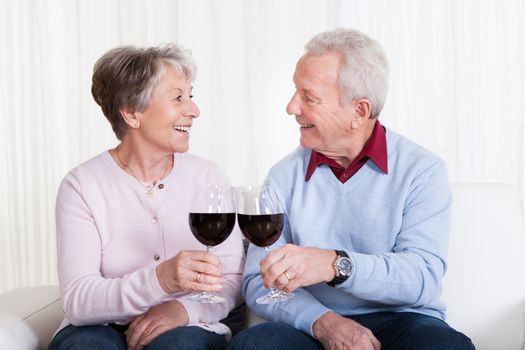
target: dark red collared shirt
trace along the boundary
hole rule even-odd
[[[334,174],[342,184],[344,183],[349,179],[370,159],[374,162],[379,169],[386,174],[388,174],[387,147],[386,142],[386,135],[385,130],[378,121],[376,121],[372,134],[362,150],[354,159],[347,168],[345,168],[334,160],[329,158],[318,152],[312,151],[305,178],[305,182],[309,180],[318,166],[324,164],[328,165]]]

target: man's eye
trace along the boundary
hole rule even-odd
[[[304,95],[304,100],[309,103],[317,104],[320,102],[316,99],[314,99],[307,95]]]
[[[179,96],[174,99],[179,102],[183,101],[182,100],[182,95]]]
[[[194,95],[189,95],[189,98],[192,99],[193,99]]]

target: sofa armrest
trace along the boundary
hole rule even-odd
[[[37,286],[33,287],[23,287],[9,291],[0,295],[0,349],[16,349],[25,350],[46,349],[54,333],[57,329],[64,316],[60,300],[59,290],[58,286]]]

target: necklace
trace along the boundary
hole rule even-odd
[[[128,164],[124,163],[121,159],[119,154],[119,150],[120,144],[114,149],[114,152],[120,165],[125,169],[127,169],[132,176],[145,190],[146,195],[151,198],[154,194],[153,189],[157,181],[163,179],[166,175],[169,169],[171,164],[173,161],[173,157],[171,157],[172,161],[168,161],[161,175],[158,179],[146,184],[139,179],[135,174]]]

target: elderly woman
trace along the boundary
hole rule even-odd
[[[59,189],[56,208],[59,277],[65,317],[49,349],[220,349],[226,346],[230,329],[220,321],[241,301],[240,290],[243,261],[242,238],[236,228],[228,239],[210,252],[192,236],[188,223],[188,214],[195,184],[227,184],[228,180],[214,163],[187,153],[191,126],[200,112],[192,98],[192,82],[195,77],[195,66],[189,52],[176,45],[149,48],[119,47],[108,52],[95,63],[91,93],[110,123],[120,144],[80,165],[67,174]],[[219,304],[205,304],[191,299],[190,294],[195,291],[213,292],[227,300]]]

